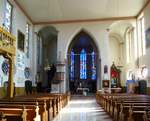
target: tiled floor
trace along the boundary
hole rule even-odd
[[[78,96],[74,96],[67,106],[63,109],[61,111],[56,117],[54,120],[55,121],[112,121],[112,120],[109,116],[96,102],[95,97],[92,96],[88,97]]]

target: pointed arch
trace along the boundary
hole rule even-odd
[[[80,33],[84,33],[84,34],[89,36],[92,40],[91,43],[93,47],[94,45],[95,53],[96,51],[100,58],[100,50],[98,46],[97,47],[98,43],[97,44],[96,39],[92,33],[86,29],[84,28],[79,28],[79,29],[74,32],[74,33],[70,38],[67,44],[66,51],[66,55],[67,55],[71,52],[71,48],[73,48],[70,46],[74,44],[74,41],[73,41],[76,36],[80,35]]]
[[[90,35],[89,32],[88,32],[83,29],[81,29],[72,39],[69,45],[68,46],[67,57],[68,61],[68,66],[69,74],[68,72],[69,78],[68,77],[69,82],[68,85],[70,89],[70,90],[74,95],[76,88],[77,90],[77,85],[82,84],[82,87],[86,87],[90,89],[92,91],[90,92],[94,92],[100,87],[96,85],[100,84],[99,83],[98,81],[100,78],[100,73],[99,75],[101,68],[100,70],[99,52],[98,48],[95,42],[95,39],[92,38],[94,37]],[[71,59],[71,58],[74,53],[74,60]],[[71,77],[71,76],[74,72],[74,78]]]

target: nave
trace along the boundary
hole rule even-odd
[[[97,104],[94,96],[73,96],[71,99],[71,100],[66,107],[61,110],[59,114],[55,117],[53,121],[112,121],[112,120],[109,116],[103,109],[102,107],[101,107]]]

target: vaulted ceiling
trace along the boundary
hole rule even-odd
[[[136,16],[149,0],[14,0],[25,12],[32,20],[32,21],[37,22],[57,21],[74,20],[79,20],[94,19],[98,19],[116,17],[127,17]]]

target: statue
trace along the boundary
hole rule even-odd
[[[120,69],[119,69],[115,66],[114,61],[111,67],[111,73],[110,71],[111,75],[110,74],[111,78],[111,87],[120,87],[121,86],[120,81],[120,73],[121,73]]]

